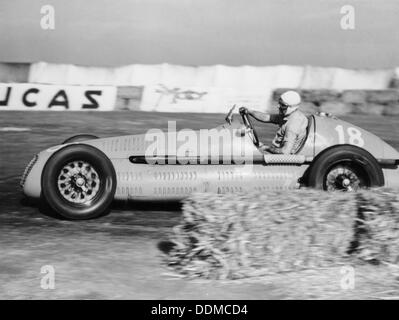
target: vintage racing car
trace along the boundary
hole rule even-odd
[[[233,116],[233,107],[226,117],[226,123],[207,132],[206,139],[202,139],[203,130],[187,130],[180,133],[191,139],[179,140],[176,132],[155,132],[143,134],[103,138],[87,135],[77,135],[34,156],[26,168],[21,179],[21,185],[26,196],[43,200],[51,209],[67,219],[87,219],[97,217],[107,211],[113,200],[182,200],[194,192],[213,192],[217,193],[293,189],[303,187],[310,187],[327,190],[339,190],[348,191],[377,186],[399,186],[399,154],[396,150],[374,134],[327,114],[316,114],[308,117],[307,137],[297,153],[291,155],[265,154],[259,151],[260,140],[245,109],[240,109],[241,121]],[[157,135],[162,143],[154,145]]]

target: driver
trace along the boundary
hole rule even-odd
[[[308,118],[298,109],[301,102],[301,97],[296,91],[285,91],[280,97],[279,102],[279,114],[270,114],[248,109],[247,111],[249,115],[259,121],[267,123],[273,123],[279,125],[279,127],[273,140],[271,146],[268,146],[261,144],[259,148],[261,152],[277,154],[295,154],[299,149],[307,135]]]

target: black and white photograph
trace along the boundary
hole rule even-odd
[[[0,300],[146,300],[141,315],[167,319],[228,316],[243,319],[256,314],[249,301],[288,300],[399,300],[399,1],[393,0],[0,0]]]

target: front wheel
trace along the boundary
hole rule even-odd
[[[381,168],[376,159],[367,151],[358,147],[350,145],[338,145],[325,151],[315,159],[309,170],[308,181],[308,186],[329,191],[341,190],[339,191],[355,191],[359,189],[382,186],[384,185],[384,176]]]
[[[44,168],[42,176],[42,195],[44,199],[52,209],[65,218],[73,220],[80,220],[94,218],[101,216],[107,211],[114,198],[116,187],[116,176],[114,168],[111,162],[103,152],[92,146],[81,144],[75,144],[63,148],[50,157]]]

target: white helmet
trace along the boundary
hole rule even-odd
[[[285,115],[287,115],[298,109],[299,106],[301,102],[301,98],[299,94],[296,92],[291,90],[283,93],[280,97],[279,102],[280,108],[280,112],[284,114]]]

